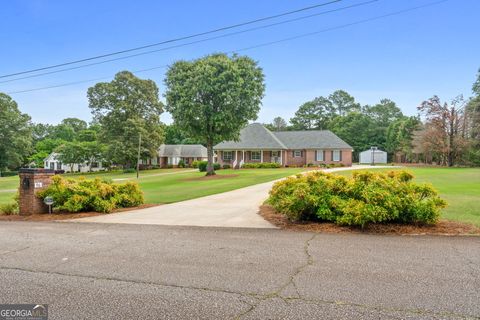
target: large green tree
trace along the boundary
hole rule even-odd
[[[352,146],[354,150],[353,158],[357,161],[359,152],[363,151],[373,146],[377,146],[377,139],[373,120],[365,114],[358,112],[351,112],[344,116],[338,116],[333,119],[330,128],[331,132],[332,131],[342,139]]]
[[[251,120],[255,120],[260,109],[262,99],[265,91],[264,76],[262,70],[255,61],[248,57],[235,55],[231,57],[224,54],[215,54],[191,61],[179,61],[175,63],[168,69],[165,82],[166,88],[167,111],[170,112],[176,124],[190,136],[195,136],[201,138],[207,147],[208,158],[207,175],[215,174],[213,168],[213,146],[217,143],[226,140],[238,139],[240,130]]]
[[[169,125],[165,125],[164,129],[165,135],[165,144],[203,144],[204,142],[201,138],[197,137],[187,136],[185,131],[180,128],[174,123],[173,123]]]
[[[163,141],[163,130],[160,120],[160,116],[163,111],[163,105],[159,99],[159,90],[154,81],[141,79],[126,70],[116,74],[112,81],[99,83],[89,89],[87,94],[90,106],[96,122],[100,123],[100,140],[108,145],[108,161],[130,167],[135,166],[137,155],[139,138],[141,134],[141,157],[145,158],[155,156],[159,147]]]
[[[86,121],[76,118],[66,118],[62,120],[61,124],[72,128],[75,133],[77,133],[83,130],[86,130],[88,126]]]
[[[375,141],[371,143],[374,143],[378,147],[384,149],[386,148],[386,139],[388,127],[393,123],[398,120],[403,118],[403,114],[394,101],[387,99],[382,99],[380,102],[372,106],[367,106],[369,105],[363,107],[363,113],[371,119],[373,123],[373,127],[372,129],[375,133]]]
[[[297,111],[294,117],[290,119],[290,121],[293,127],[298,130],[321,129],[327,129],[329,121],[333,118],[334,114],[334,110],[332,102],[327,98],[321,96],[316,98],[301,105]]]
[[[480,69],[479,69],[477,74],[477,78],[472,87],[472,89],[473,93],[477,96],[480,96]]]
[[[328,100],[331,102],[334,112],[339,115],[342,116],[346,115],[351,112],[359,112],[361,109],[361,105],[355,101],[354,97],[350,95],[350,94],[343,90],[338,90],[329,95]]]
[[[30,118],[27,114],[21,113],[16,102],[9,96],[3,93],[0,93],[0,171],[7,169],[13,169],[20,166],[24,163],[26,158],[31,151],[32,143],[32,132]]]
[[[408,161],[412,160],[413,142],[414,132],[420,128],[421,123],[418,117],[405,117],[405,116],[391,123],[388,127],[385,134],[386,138],[385,148],[387,152],[393,155],[398,154],[398,159],[401,162]]]

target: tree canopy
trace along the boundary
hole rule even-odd
[[[32,145],[32,132],[30,120],[30,117],[26,114],[21,113],[16,102],[9,96],[0,92],[0,171],[7,169],[13,169],[23,164],[31,151]]]
[[[131,167],[135,165],[137,156],[139,137],[142,136],[141,153],[142,158],[155,156],[159,147],[164,140],[160,116],[163,111],[163,105],[159,98],[159,90],[154,81],[141,79],[126,70],[116,74],[114,79],[110,82],[99,83],[88,89],[87,96],[95,121],[101,125],[99,134],[100,141],[108,144],[108,160],[126,167]]]
[[[231,57],[225,54],[215,54],[191,61],[178,61],[169,67],[165,80],[167,105],[166,110],[171,113],[176,125],[190,137],[199,137],[207,147],[208,157],[207,175],[214,174],[213,167],[213,145],[222,141],[238,139],[240,130],[251,120],[255,120],[259,111],[265,88],[263,71],[254,60],[248,57],[235,55]]]

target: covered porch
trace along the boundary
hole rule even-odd
[[[285,154],[284,150],[243,150],[218,150],[217,157],[217,162],[221,165],[229,165],[233,168],[237,169],[242,167],[244,163],[278,163],[282,166],[284,166],[285,160]]]

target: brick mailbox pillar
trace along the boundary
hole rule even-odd
[[[23,168],[19,170],[20,181],[19,194],[19,215],[26,215],[48,213],[48,206],[45,205],[42,200],[36,197],[37,192],[46,188],[51,182],[51,177],[55,174],[54,170],[46,169],[37,169]]]

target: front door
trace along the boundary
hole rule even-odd
[[[271,161],[275,163],[280,163],[281,161],[280,155],[280,151],[271,151],[271,159],[272,159]]]

